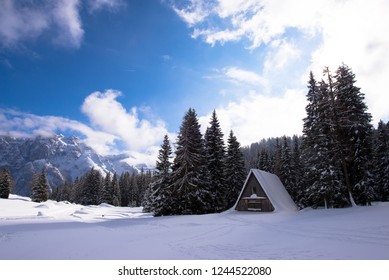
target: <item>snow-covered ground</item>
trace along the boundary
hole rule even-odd
[[[189,216],[155,217],[141,212],[141,208],[118,208],[107,205],[93,206],[84,206],[52,201],[41,203],[33,203],[27,198],[11,195],[10,199],[0,199],[0,259],[7,260],[32,259],[54,259],[58,260],[75,259],[186,259],[297,259],[301,260],[312,259],[389,259],[389,203],[379,203],[369,207],[356,207],[344,209],[323,209],[317,210],[307,209],[293,213],[246,213],[231,211],[220,214]]]

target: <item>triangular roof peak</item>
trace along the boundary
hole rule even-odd
[[[253,199],[260,192],[264,194],[262,197],[258,197],[258,205],[259,204],[263,204],[266,208],[266,203],[271,204],[269,207],[275,211],[273,212],[297,211],[298,209],[287,191],[277,175],[262,170],[256,169],[251,169],[247,178],[244,184],[236,204],[234,208],[237,210],[243,210],[244,203],[248,203],[254,205],[254,209],[249,207],[244,210],[268,211],[272,210],[263,210],[259,205],[255,206]],[[253,183],[258,185],[262,190],[252,190],[253,186]],[[252,182],[254,180],[249,178],[253,178],[258,182]],[[259,200],[261,198],[262,198],[263,202]]]

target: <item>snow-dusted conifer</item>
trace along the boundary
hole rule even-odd
[[[335,142],[333,133],[332,132],[334,125],[330,99],[330,91],[333,90],[329,88],[332,82],[332,77],[328,75],[329,83],[322,82],[318,85],[311,71],[308,86],[307,98],[309,103],[306,108],[307,116],[304,120],[303,137],[303,156],[306,169],[305,172],[306,195],[307,205],[316,206],[324,203],[325,206],[342,206],[343,197],[342,190],[342,184],[340,180],[340,170],[339,161],[335,158],[336,154],[332,146]]]
[[[125,206],[123,207],[129,206],[130,202],[130,181],[131,176],[129,172],[125,171],[127,172],[122,173],[119,178],[119,183],[121,202],[121,206]]]
[[[247,175],[247,170],[246,172],[245,165],[243,155],[240,148],[240,144],[237,139],[232,130],[231,129],[227,142],[227,153],[225,165],[226,167],[225,172],[227,187],[227,194],[226,196],[228,201],[227,206],[229,208],[233,206],[237,200],[240,192],[242,188]]]
[[[100,198],[99,199],[100,203],[113,204],[113,192],[112,183],[111,174],[112,173],[108,172],[105,177],[102,184],[101,185],[101,189],[99,193],[100,194]]]
[[[283,136],[282,140],[281,149],[281,165],[280,176],[279,176],[281,181],[284,185],[286,189],[289,193],[294,201],[296,201],[295,192],[296,187],[295,184],[293,170],[292,161],[292,157],[291,153],[290,144],[287,137]]]
[[[200,129],[196,113],[194,109],[189,109],[185,115],[178,135],[176,146],[176,156],[173,163],[172,180],[172,186],[174,202],[175,207],[174,212],[178,214],[198,214],[210,212],[211,206],[209,205],[210,197],[209,186],[206,180],[208,177],[206,165],[206,161],[204,143]]]
[[[292,172],[293,185],[294,187],[292,191],[291,196],[293,197],[296,204],[299,208],[303,208],[306,206],[305,195],[305,189],[306,187],[304,183],[304,171],[301,154],[301,149],[299,139],[300,138],[295,135],[294,134],[293,141],[292,164],[291,168]]]
[[[267,172],[271,172],[271,161],[270,159],[269,152],[267,149],[263,147],[258,152],[257,157],[257,161],[256,168]]]
[[[226,197],[227,193],[227,189],[225,175],[225,161],[226,153],[223,138],[223,134],[221,130],[219,122],[217,118],[216,111],[214,110],[211,118],[210,125],[207,129],[204,137],[205,141],[205,147],[207,162],[207,168],[209,172],[209,177],[208,182],[210,187],[210,191],[212,196],[212,200],[210,203],[215,212],[219,212],[225,210],[227,206],[227,201]]]
[[[13,183],[12,177],[10,172],[8,168],[4,167],[0,172],[0,198],[5,198],[5,199],[9,198],[9,194],[10,194],[12,189]]]
[[[371,148],[372,134],[371,115],[367,111],[367,107],[364,101],[364,95],[356,85],[355,75],[347,65],[343,64],[336,71],[334,87],[335,98],[335,106],[338,129],[334,131],[339,134],[337,138],[340,149],[340,155],[344,157],[343,162],[344,168],[344,177],[348,176],[345,183],[349,185],[349,189],[358,204],[369,204],[374,197],[370,163],[372,152]],[[346,174],[345,169],[348,169]]]
[[[42,170],[40,174],[36,173],[33,174],[33,176],[31,184],[31,200],[34,202],[43,202],[48,200],[49,193],[48,192],[48,185],[46,177],[45,169],[43,167]]]
[[[90,170],[84,177],[81,181],[82,183],[80,186],[80,196],[79,203],[83,204],[84,205],[95,205],[99,204],[99,192],[101,188],[102,180],[102,178],[101,173],[93,168],[90,169]]]
[[[152,212],[156,216],[168,215],[172,213],[172,193],[170,180],[171,168],[171,164],[172,150],[168,136],[169,135],[165,135],[163,142],[159,151],[158,158],[156,165],[156,173],[154,182],[150,183],[145,195],[144,212]]]
[[[112,202],[114,206],[120,206],[121,204],[121,195],[120,188],[119,186],[117,173],[115,172],[112,178],[111,185],[112,185],[111,188],[113,191],[113,200]]]
[[[387,125],[381,120],[378,125],[375,137],[374,146],[374,159],[373,163],[374,169],[374,179],[376,188],[377,199],[381,201],[389,201],[389,122]]]

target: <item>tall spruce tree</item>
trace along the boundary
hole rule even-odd
[[[120,206],[121,204],[121,194],[118,179],[117,173],[115,172],[112,178],[111,185],[112,185],[111,188],[113,192],[113,198],[112,202],[114,206]]]
[[[99,192],[99,199],[100,203],[104,203],[113,205],[113,190],[111,173],[109,172],[108,172],[105,177],[103,183],[101,184],[101,188]]]
[[[337,69],[335,77],[336,81],[334,84],[335,104],[334,108],[336,111],[338,130],[335,132],[338,133],[338,143],[341,150],[339,154],[345,158],[341,160],[344,161],[344,177],[348,176],[345,183],[348,184],[348,189],[352,194],[357,204],[369,204],[374,197],[373,185],[372,182],[370,161],[372,154],[371,148],[372,134],[371,115],[367,111],[367,107],[364,101],[364,95],[356,85],[355,75],[347,65],[343,64]]]
[[[173,165],[172,178],[172,189],[175,207],[174,212],[177,214],[198,214],[210,212],[211,206],[211,195],[209,191],[209,186],[207,180],[208,176],[207,171],[204,143],[200,129],[196,113],[194,109],[189,109],[185,115],[177,139],[175,157]]]
[[[375,190],[377,195],[377,199],[381,201],[389,201],[389,123],[385,125],[383,121],[381,120],[378,125],[377,130],[375,137],[374,144],[374,158],[373,162],[374,170],[374,180],[376,185]]]
[[[49,193],[47,180],[46,177],[45,168],[42,168],[42,170],[40,174],[36,173],[33,174],[31,185],[31,200],[34,202],[43,202],[48,200]]]
[[[146,192],[145,197],[144,212],[152,212],[155,216],[159,216],[172,214],[173,210],[172,207],[173,207],[172,203],[173,199],[172,197],[171,180],[170,176],[172,163],[171,164],[172,150],[168,135],[165,135],[163,142],[159,151],[158,158],[156,164],[156,171],[155,180],[149,186]]]
[[[360,204],[369,204],[374,197],[372,178],[369,165],[371,154],[371,135],[372,127],[370,123],[371,117],[364,102],[364,96],[355,85],[355,76],[350,69],[344,64],[337,69],[335,77],[332,75],[327,66],[323,71],[325,78],[318,86],[311,72],[308,86],[308,92],[307,96],[309,103],[306,108],[307,116],[304,120],[304,130],[303,155],[307,163],[308,195],[316,201],[324,198],[325,203],[340,206]]]
[[[342,184],[339,177],[340,169],[333,147],[334,139],[332,110],[330,101],[331,97],[329,86],[326,82],[322,81],[318,85],[311,71],[309,79],[307,98],[309,103],[306,108],[307,116],[304,120],[303,135],[303,156],[305,164],[305,183],[307,187],[305,195],[307,204],[313,206],[317,206],[324,203],[325,207],[332,206],[339,206],[343,205]],[[328,76],[330,85],[332,77]]]
[[[80,194],[79,202],[83,205],[95,205],[99,204],[99,194],[101,187],[102,181],[102,177],[101,173],[93,168],[90,169],[90,170],[84,177],[81,181],[80,190]]]
[[[247,175],[247,172],[245,168],[245,164],[242,152],[238,140],[231,129],[227,142],[227,154],[225,164],[225,175],[227,186],[227,196],[226,194],[228,208],[232,207],[236,202],[242,188]]]
[[[292,158],[290,144],[288,138],[284,135],[282,139],[281,152],[281,162],[280,179],[284,185],[286,189],[291,196],[294,201],[296,201],[296,195],[295,197],[296,188],[294,178],[292,162]]]
[[[258,150],[257,157],[257,161],[256,168],[257,168],[264,171],[271,172],[271,163],[270,159],[269,152],[266,148],[260,148],[262,149]]]
[[[301,147],[298,136],[294,135],[293,138],[293,147],[291,165],[292,165],[291,169],[292,173],[293,188],[291,191],[291,196],[293,197],[296,204],[300,209],[305,208],[306,204],[304,192],[306,187],[304,183],[304,172],[301,154]]]
[[[0,198],[3,198],[8,199],[12,189],[13,183],[12,177],[10,172],[8,168],[4,167],[0,172]]]
[[[223,134],[221,130],[219,122],[217,118],[216,111],[214,110],[211,118],[210,125],[207,129],[205,135],[205,147],[207,163],[207,168],[209,172],[209,177],[208,181],[213,202],[212,208],[213,207],[215,212],[221,212],[227,208],[227,201],[226,197],[227,193],[227,188],[225,176],[225,159],[226,153],[223,138]]]
[[[125,172],[121,174],[119,178],[119,183],[121,202],[121,206],[122,206],[126,207],[130,205],[130,188],[131,176],[129,172]]]

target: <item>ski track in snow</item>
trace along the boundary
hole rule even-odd
[[[217,214],[190,216],[153,217],[149,214],[141,212],[141,208],[113,207],[108,205],[84,206],[60,202],[49,201],[42,203],[34,203],[24,198],[15,197],[8,200],[0,199],[0,259],[385,259],[389,259],[389,203],[382,203],[369,207],[358,207],[343,209],[308,209],[292,213],[245,213],[233,211]]]

